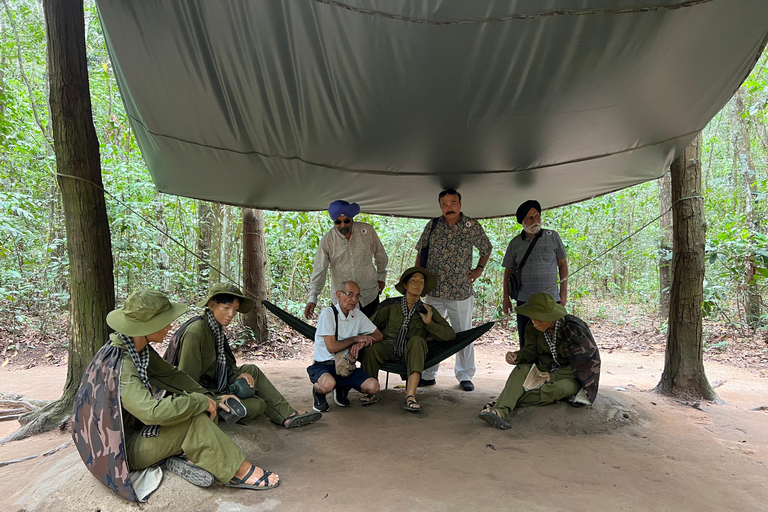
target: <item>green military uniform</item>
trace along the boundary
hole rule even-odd
[[[201,319],[187,326],[181,338],[178,367],[203,386],[209,390],[217,393],[216,365],[217,366],[216,348],[214,336],[205,319]],[[227,371],[227,383],[232,384],[240,374],[247,373],[253,377],[258,396],[241,400],[247,411],[246,416],[238,422],[248,424],[263,413],[273,422],[282,426],[287,418],[295,412],[287,401],[257,366],[252,364],[237,366],[235,359],[231,354],[225,351]]]
[[[155,399],[142,383],[137,369],[127,351],[123,351],[122,370],[120,376],[120,400],[123,410],[123,422],[128,463],[131,470],[144,468],[173,455],[185,453],[190,461],[211,473],[222,482],[229,482],[245,459],[245,455],[229,437],[206,414],[209,404],[209,392],[183,372],[166,362],[149,345],[143,349],[150,351],[147,373],[151,384],[167,391],[170,395],[160,400]],[[141,430],[148,425],[161,425],[157,437],[142,437]],[[124,343],[113,333],[109,340],[114,347],[125,348]]]
[[[577,379],[571,366],[567,351],[563,329],[559,329],[556,334],[556,361],[553,356],[543,333],[537,330],[532,323],[528,323],[525,332],[525,343],[523,348],[517,352],[517,365],[511,373],[493,408],[501,413],[504,419],[508,419],[511,412],[517,407],[544,405],[572,396],[579,392],[581,385]],[[538,390],[524,391],[523,384],[532,364],[537,364],[538,369],[543,372],[549,372],[551,382],[543,384]],[[552,370],[557,361],[559,368]]]
[[[376,379],[382,362],[398,361],[395,351],[395,346],[399,331],[404,321],[401,303],[402,297],[388,299],[379,306],[370,319],[383,334],[383,340],[363,349],[361,353],[361,364],[364,371]],[[414,312],[408,325],[407,342],[403,356],[407,369],[408,376],[414,372],[423,372],[427,351],[427,340],[428,336],[440,341],[449,341],[455,339],[455,332],[444,318],[433,308],[431,323],[427,326],[419,313]]]

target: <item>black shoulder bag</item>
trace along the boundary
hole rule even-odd
[[[521,274],[522,269],[526,262],[530,254],[538,240],[542,235],[543,231],[541,229],[531,242],[519,266],[512,269],[509,279],[509,298],[516,301],[521,287],[522,287]]]

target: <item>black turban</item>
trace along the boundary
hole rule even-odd
[[[531,208],[535,208],[541,214],[541,206],[539,202],[535,200],[527,200],[521,204],[518,208],[516,212],[516,217],[517,221],[521,224]]]

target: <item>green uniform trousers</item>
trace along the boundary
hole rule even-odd
[[[575,395],[579,391],[581,386],[577,380],[570,366],[558,369],[550,373],[551,382],[543,384],[538,390],[524,391],[523,384],[532,365],[528,364],[518,364],[510,374],[504,388],[499,396],[493,409],[498,410],[504,418],[508,419],[511,412],[517,407],[546,405],[555,401]]]
[[[246,416],[238,422],[242,424],[249,424],[262,414],[265,414],[272,422],[282,426],[285,421],[294,411],[288,402],[256,365],[250,364],[246,364],[237,369],[236,376],[246,372],[251,375],[254,379],[257,396],[250,398],[241,400],[246,409]]]
[[[398,362],[402,359],[395,355],[395,347],[396,341],[388,340],[383,340],[363,349],[361,357],[361,365],[363,370],[375,379],[378,379],[378,374],[381,364],[385,362]],[[410,375],[414,372],[423,372],[428,347],[426,341],[423,337],[415,336],[409,339],[406,344],[404,357],[407,369],[407,375]]]
[[[126,454],[130,470],[142,469],[171,456],[185,453],[189,460],[212,474],[219,480],[226,483],[233,478],[236,472],[245,459],[245,455],[231,439],[204,413],[176,425],[167,425],[161,426],[157,437],[142,437],[140,430],[126,438]]]

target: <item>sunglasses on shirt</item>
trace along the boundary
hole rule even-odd
[[[348,218],[346,218],[342,220],[340,219],[336,219],[334,222],[334,224],[339,225],[343,223],[344,224],[350,224],[352,221],[352,219]]]

